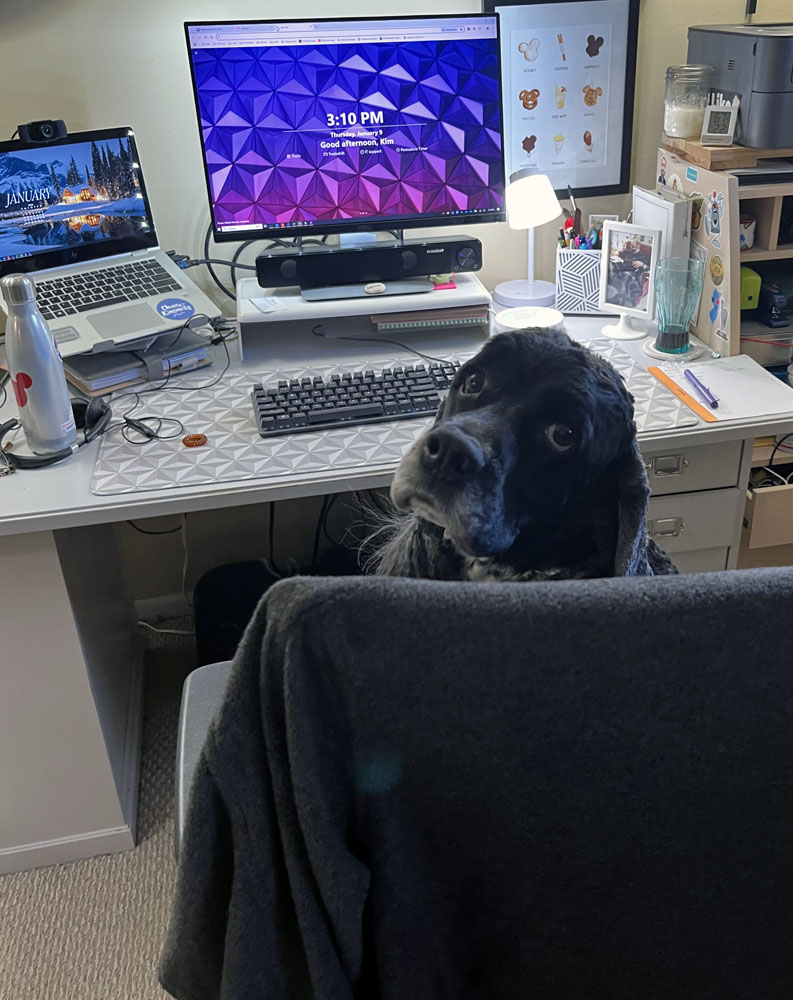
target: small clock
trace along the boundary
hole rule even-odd
[[[700,141],[702,145],[728,145],[732,144],[737,123],[738,107],[729,105],[709,105],[705,111]]]

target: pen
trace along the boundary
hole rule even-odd
[[[718,401],[711,393],[707,387],[696,378],[690,370],[686,369],[683,374],[694,387],[704,401],[713,409],[718,408]]]

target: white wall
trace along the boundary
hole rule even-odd
[[[290,5],[269,0],[196,0],[186,4],[171,0],[0,0],[0,137],[9,138],[19,123],[46,118],[64,118],[70,131],[129,124],[136,132],[161,244],[198,257],[209,217],[182,20],[284,17],[346,16],[480,10],[478,0],[411,0],[373,5],[362,0],[305,0]],[[730,23],[743,19],[744,0],[641,0],[632,170],[634,183],[653,184],[655,153],[661,131],[665,67],[686,60],[686,27],[693,23]],[[258,545],[261,512],[238,513],[232,517],[209,515],[191,517],[190,537],[200,533],[200,552],[191,553],[191,566],[203,567],[232,558],[247,558]],[[128,531],[127,548],[135,596],[178,591],[181,586],[181,557],[177,535],[151,540]],[[476,226],[484,248],[483,280],[488,285],[523,274],[526,259],[525,236],[502,225]],[[537,276],[553,279],[554,227],[548,226],[537,235]],[[791,19],[791,0],[760,0],[758,21]],[[629,201],[627,196],[587,200],[583,211],[624,212]],[[228,257],[228,244],[218,251]]]

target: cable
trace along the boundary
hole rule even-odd
[[[187,583],[189,559],[189,551],[187,537],[187,513],[181,514],[182,524],[183,561],[182,572],[182,593],[186,604],[192,609],[194,603],[188,598],[187,591]]]
[[[138,526],[131,520],[127,520],[127,523],[135,530],[140,533],[147,535],[153,535],[157,536],[162,535],[168,535],[180,532],[182,531],[182,524],[175,528],[162,531],[154,531],[143,529]]]
[[[777,451],[783,443],[787,438],[793,437],[793,432],[789,432],[791,433],[786,434],[777,441],[776,441],[772,450],[770,458],[767,464],[769,467],[773,465],[773,460],[775,455]]]
[[[11,136],[9,141],[13,141],[19,134],[19,132],[18,127]]]
[[[249,246],[253,245],[257,241],[250,240],[241,244],[235,252],[232,258],[231,265],[231,283],[236,287],[237,280],[236,273],[237,268],[244,266],[237,263],[241,255]],[[255,271],[255,266],[253,268]]]
[[[160,634],[191,636],[196,634],[194,630],[165,629],[157,627],[143,620],[138,620],[137,624],[142,627],[146,628],[155,633]]]
[[[367,341],[377,343],[388,343],[397,346],[418,356],[425,360],[437,362],[441,364],[449,364],[448,359],[439,358],[425,354],[403,343],[389,338],[379,337],[372,337],[352,335],[329,338],[334,340]],[[322,331],[320,326],[316,326],[312,328],[312,333],[316,336],[327,340],[327,335]]]
[[[182,269],[186,269],[198,265],[210,265],[215,264],[227,266],[238,269],[243,269],[255,271],[256,269],[255,265],[243,264],[235,263],[232,261],[216,258],[207,258],[203,259],[191,259],[187,261]]]
[[[236,301],[236,294],[228,289],[220,280],[215,272],[211,263],[207,263],[207,268],[211,277],[220,290],[224,292],[227,296]],[[212,232],[212,225],[211,221],[207,228],[204,241],[204,258],[209,259],[209,248],[210,236]]]

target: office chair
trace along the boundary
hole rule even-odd
[[[793,593],[793,567],[682,576],[492,585],[391,579],[295,578],[275,585],[257,610],[230,678],[224,665],[209,680],[218,705],[213,729],[195,773],[171,922],[160,971],[162,984],[180,998],[327,998],[380,997],[563,1000],[790,1000],[793,978],[793,633],[785,624]],[[181,725],[193,725],[188,707]]]

